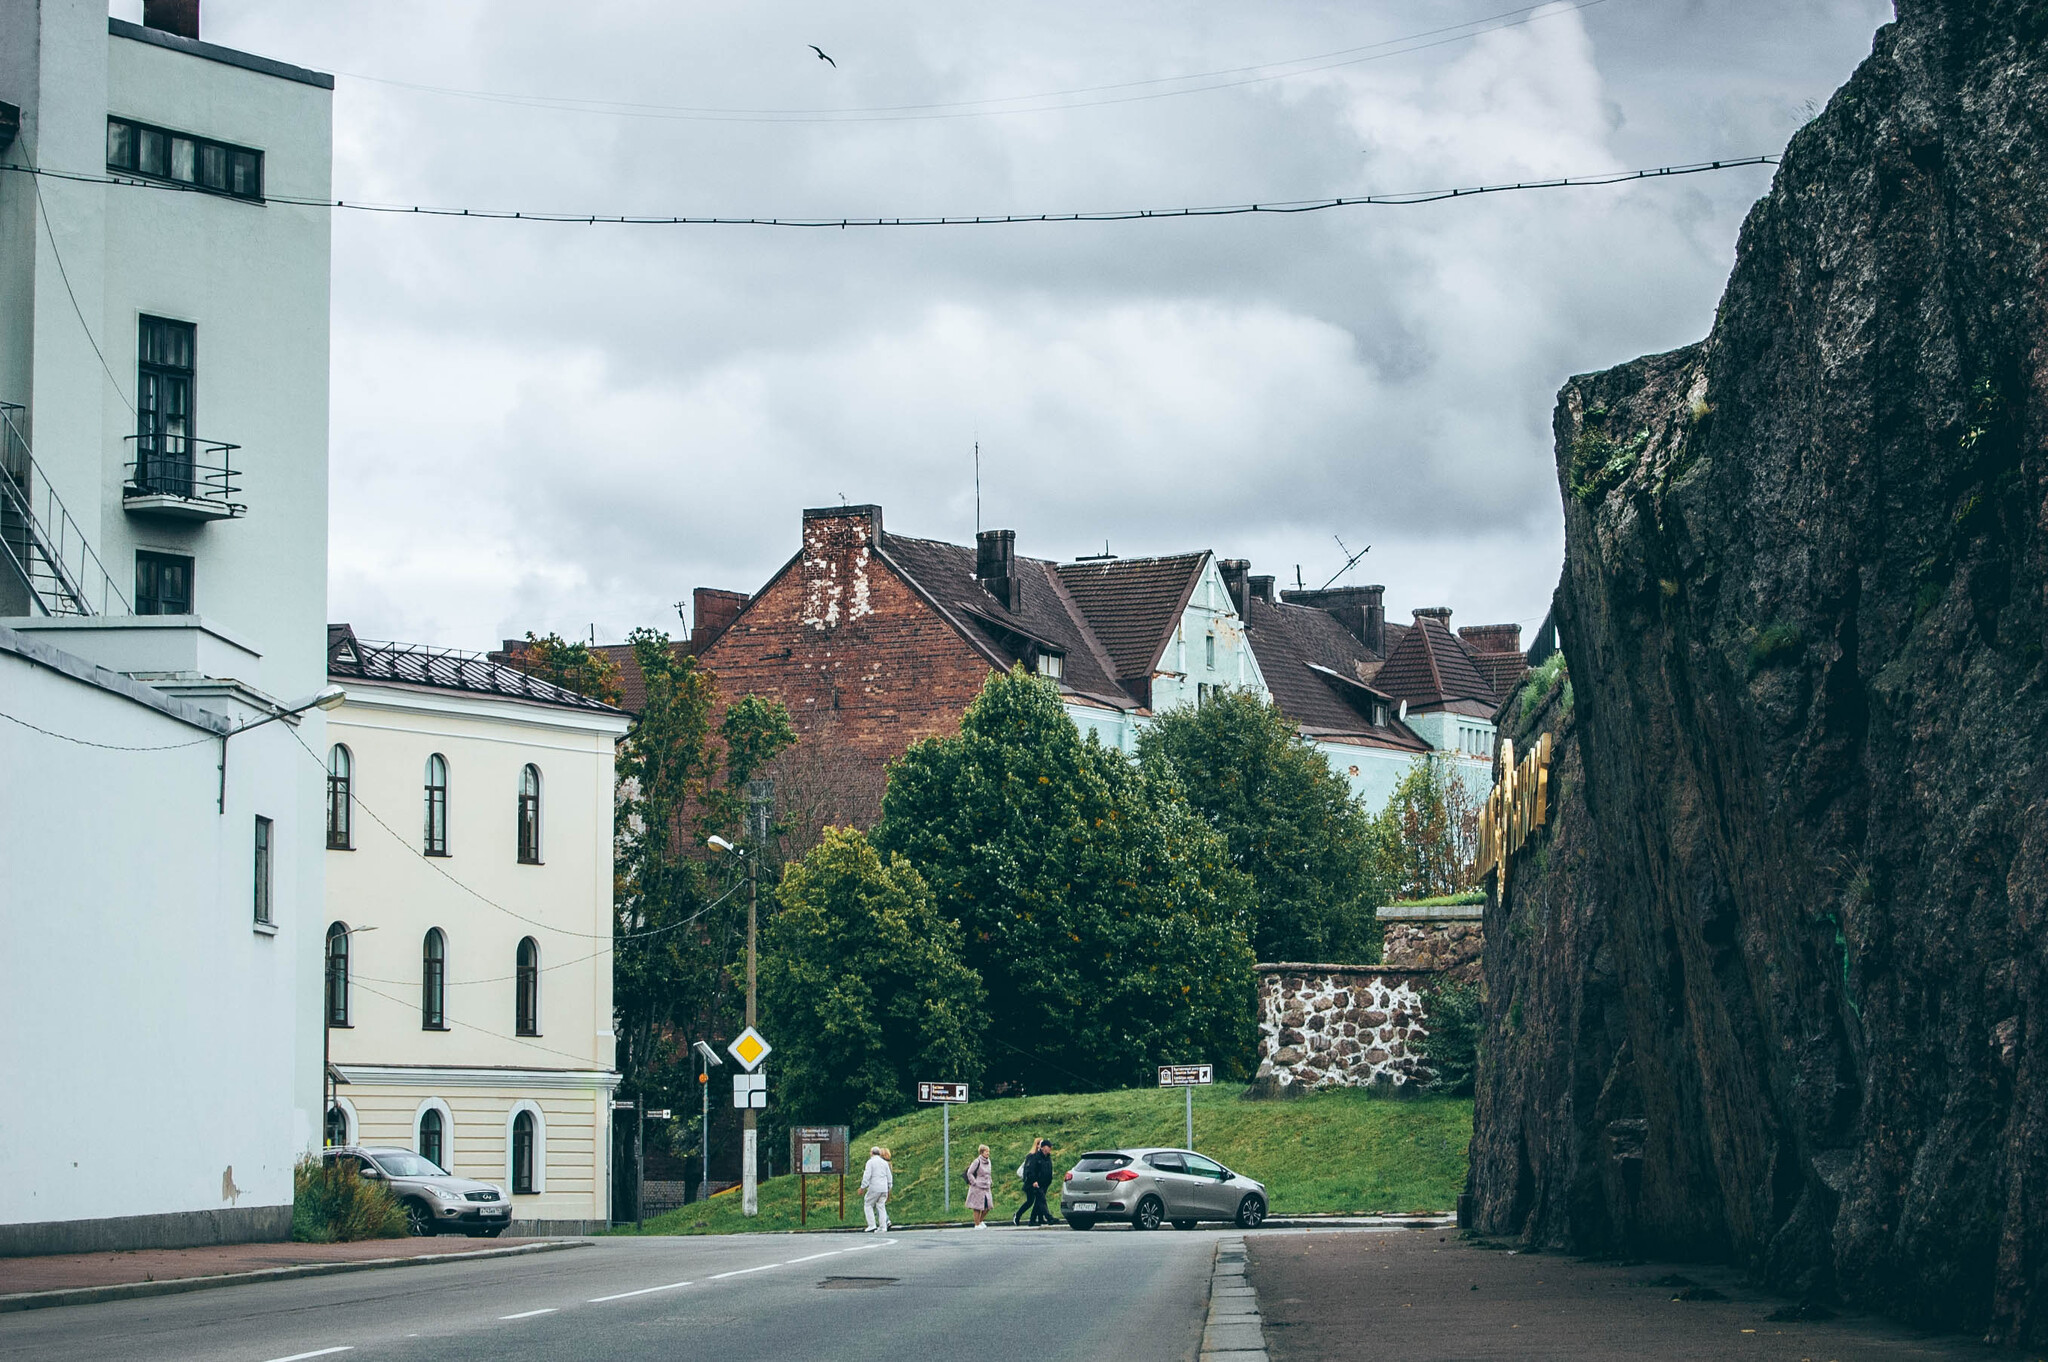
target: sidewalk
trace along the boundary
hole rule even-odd
[[[1449,1228],[1405,1233],[1249,1236],[1247,1276],[1262,1315],[1265,1346],[1274,1362],[1351,1357],[1369,1354],[1417,1360],[1458,1358],[1693,1359],[1883,1360],[1972,1358],[1978,1362],[2035,1356],[1988,1347],[1974,1338],[1926,1334],[1865,1313],[1800,1312],[1792,1303],[1745,1286],[1733,1270],[1690,1264],[1649,1263],[1626,1266],[1474,1247]]]
[[[0,1313],[56,1305],[85,1303],[327,1273],[422,1265],[441,1261],[510,1256],[583,1246],[588,1241],[547,1239],[474,1240],[464,1237],[386,1239],[332,1244],[254,1243],[178,1249],[0,1258]]]

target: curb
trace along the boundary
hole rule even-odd
[[[520,1256],[594,1246],[591,1240],[560,1240],[457,1253],[305,1264],[243,1272],[0,1295],[0,1314],[45,1308],[91,1304],[175,1294],[254,1283],[280,1281],[358,1271],[424,1266]]]
[[[1246,1257],[1244,1239],[1240,1236],[1220,1240],[1215,1251],[1210,1297],[1200,1353],[1203,1362],[1269,1362],[1255,1288],[1250,1286],[1245,1276]]]

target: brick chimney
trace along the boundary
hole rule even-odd
[[[1004,609],[1013,612],[1018,609],[1018,594],[1015,574],[1015,530],[998,529],[978,531],[977,538],[976,578]]]
[[[1383,659],[1386,653],[1383,596],[1384,588],[1381,584],[1332,588],[1283,590],[1280,598],[1288,603],[1322,609],[1345,626],[1374,655]]]
[[[734,622],[751,597],[745,593],[697,586],[692,593],[692,630],[691,643],[698,649],[708,646]]]
[[[1492,624],[1460,627],[1456,633],[1475,651],[1484,654],[1521,653],[1520,624]]]
[[[1363,609],[1362,629],[1359,636],[1367,651],[1378,657],[1384,658],[1387,652],[1385,628],[1385,610],[1383,601],[1384,585],[1374,584],[1364,588],[1367,594]]]
[[[882,509],[876,504],[807,509],[802,514],[801,571],[806,589],[799,622],[824,633],[872,613],[869,577],[872,554],[882,543]]]
[[[1252,597],[1272,605],[1275,601],[1274,589],[1275,577],[1271,575],[1256,575],[1249,578]]]
[[[143,0],[143,26],[194,40],[199,39],[199,0]]]
[[[1248,620],[1250,615],[1249,606],[1249,561],[1237,559],[1218,560],[1218,569],[1235,608],[1240,618]]]

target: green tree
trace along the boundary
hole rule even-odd
[[[690,1039],[726,1037],[738,1031],[744,996],[745,892],[735,881],[736,866],[705,863],[704,839],[716,831],[733,836],[744,808],[744,783],[794,737],[780,703],[748,697],[732,702],[714,727],[718,683],[689,656],[678,656],[664,633],[637,629],[630,638],[647,688],[641,715],[619,750],[616,814],[614,998],[617,1062],[627,1094],[694,1108],[697,1089],[686,1056]]]
[[[1050,683],[1016,670],[992,677],[963,717],[960,735],[916,743],[893,768],[874,842],[878,850],[907,857],[934,890],[942,915],[962,924],[965,960],[981,977],[989,999],[989,1078],[1039,1092],[1142,1082],[1156,1063],[1212,1060],[1230,1074],[1248,1069],[1253,1039],[1253,955],[1244,930],[1252,901],[1250,880],[1231,865],[1228,847],[1167,783],[1154,779],[1090,737],[1084,743]]]
[[[918,1078],[979,1082],[984,999],[979,977],[960,960],[960,927],[939,914],[929,888],[908,861],[897,855],[884,861],[860,831],[831,827],[807,857],[786,869],[776,897],[781,906],[765,927],[759,974],[763,1017],[778,1038],[777,1063],[784,1114],[810,1122],[845,1122],[859,1130],[911,1108]]]
[[[613,660],[582,642],[568,643],[555,633],[539,637],[529,631],[524,647],[513,652],[509,659],[519,670],[601,702],[616,705],[621,702],[621,669]]]
[[[1417,756],[1378,817],[1384,866],[1399,897],[1410,899],[1456,894],[1475,887],[1479,801],[1468,790],[1446,757],[1434,753]]]
[[[1246,692],[1225,691],[1204,706],[1171,708],[1139,735],[1139,759],[1156,778],[1176,780],[1187,801],[1225,838],[1234,864],[1253,879],[1256,901],[1250,935],[1259,959],[1270,961],[1333,961],[1363,963],[1378,959],[1380,934],[1375,909],[1387,900],[1390,884],[1374,819],[1353,797],[1348,784],[1277,706]]]

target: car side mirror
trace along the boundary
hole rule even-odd
[[[381,1171],[372,1167],[366,1165],[359,1168],[359,1172],[360,1176],[370,1179],[381,1179],[383,1175]]]

